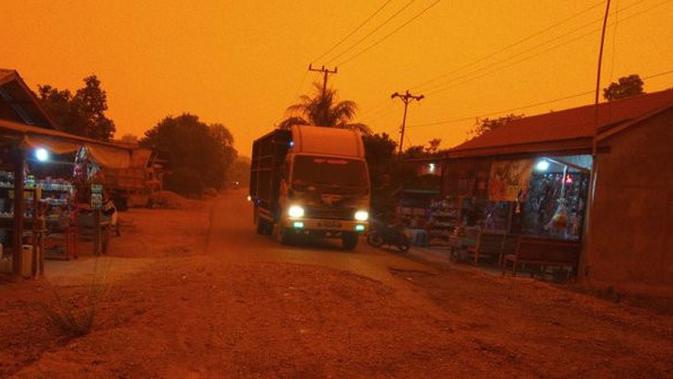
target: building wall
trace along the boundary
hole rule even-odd
[[[597,160],[597,181],[595,203],[591,217],[591,228],[586,260],[586,276],[592,281],[628,291],[653,290],[662,290],[667,293],[673,289],[673,108],[611,137],[603,142],[610,147],[609,152],[600,154]]]

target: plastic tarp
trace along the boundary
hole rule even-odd
[[[43,148],[54,154],[64,154],[78,151],[82,144],[53,138],[40,136],[26,136],[23,140],[23,145],[26,147],[35,149],[39,148]]]
[[[137,148],[132,151],[131,158],[130,167],[135,168],[143,168],[147,167],[149,162],[152,155],[152,150],[141,148]]]
[[[31,135],[24,137],[23,143],[26,147],[33,148],[44,148],[54,154],[64,154],[78,151],[82,146],[86,148],[88,154],[91,160],[95,161],[101,167],[121,169],[129,168],[131,164],[131,152],[127,149],[122,149],[88,142],[80,143],[68,141],[63,139],[44,136]]]
[[[90,158],[102,167],[109,168],[114,168],[121,169],[130,167],[131,160],[130,151],[123,149],[117,149],[112,147],[90,144],[83,144],[87,149]]]

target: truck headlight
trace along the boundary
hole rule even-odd
[[[304,208],[300,206],[296,205],[293,205],[288,208],[288,213],[289,217],[294,218],[300,218],[304,216],[305,212]]]
[[[367,221],[369,217],[369,213],[368,212],[363,210],[358,210],[360,211],[355,212],[354,216],[355,220],[360,221]]]

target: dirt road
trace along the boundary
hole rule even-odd
[[[49,298],[39,284],[5,286],[0,292],[0,376],[35,377],[401,377],[673,377],[673,318],[605,301],[525,278],[502,278],[459,267],[435,267],[362,246],[353,252],[344,252],[328,245],[287,247],[255,234],[250,221],[250,209],[241,191],[221,197],[207,213],[159,211],[138,214],[138,238],[155,243],[117,253],[123,257],[152,258],[152,264],[114,281],[103,298],[93,332],[81,338],[65,339],[47,327],[33,304]],[[59,289],[75,304],[87,287],[71,286]],[[179,249],[172,248],[185,237],[192,242]],[[199,234],[205,238],[201,246],[197,242]]]

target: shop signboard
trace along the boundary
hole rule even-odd
[[[523,160],[514,160],[492,161],[488,192],[490,201],[517,201],[519,194],[527,188],[532,173],[533,165],[533,161],[528,158]]]
[[[97,210],[99,210],[103,208],[103,185],[99,184],[92,184],[91,187],[91,208]]]

